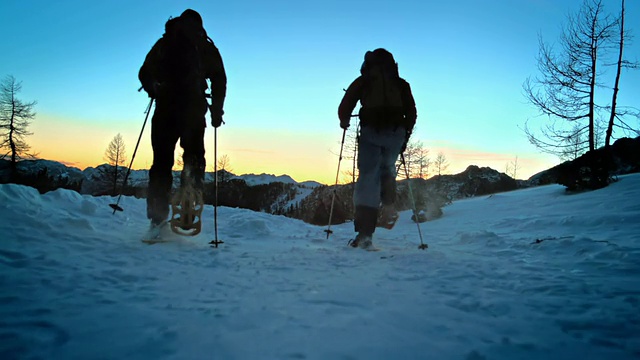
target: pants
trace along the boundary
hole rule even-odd
[[[395,165],[406,136],[406,131],[404,127],[377,130],[371,127],[362,126],[358,146],[358,164],[359,176],[355,186],[354,196],[355,214],[354,224],[355,231],[369,235],[374,233],[377,220],[378,209],[381,203],[385,205],[391,205],[395,201],[396,185],[396,170]]]
[[[205,116],[208,105],[207,101],[201,94],[191,96],[175,96],[164,99],[158,99],[152,120],[151,138],[153,153],[153,161],[149,174],[149,182],[147,198],[147,216],[152,222],[157,224],[167,220],[169,213],[169,204],[173,179],[172,169],[174,162],[174,155],[176,143],[180,138],[180,145],[183,149],[183,162],[184,166],[181,176],[181,186],[190,185],[202,189],[206,164],[204,142],[204,135],[206,124]]]

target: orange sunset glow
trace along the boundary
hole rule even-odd
[[[260,174],[288,175],[297,181],[313,180],[326,184],[334,184],[338,162],[341,132],[311,134],[306,132],[283,131],[225,127],[218,129],[218,156],[228,155],[232,172],[239,175],[251,173]],[[32,148],[42,158],[61,162],[67,165],[83,169],[96,166],[106,162],[103,157],[108,144],[117,133],[121,133],[125,141],[128,167],[140,131],[119,131],[116,126],[82,124],[78,121],[60,119],[41,114],[38,121],[33,123],[31,140]],[[453,174],[462,172],[470,165],[485,166],[504,172],[508,163],[513,162],[518,155],[518,178],[525,178],[554,165],[554,159],[550,156],[545,159],[536,153],[526,154],[515,154],[495,153],[460,147],[448,142],[436,142],[430,147],[427,141],[425,145],[429,151],[430,157],[434,158],[438,152],[444,153],[449,164],[445,174]],[[147,169],[151,166],[152,158],[150,139],[150,127],[147,123],[134,160],[132,169]],[[214,157],[214,140],[213,129],[209,127],[205,136],[205,145],[207,149],[207,171],[213,171]],[[341,164],[341,170],[348,170],[352,165],[351,159],[344,159]],[[176,158],[180,153],[180,147],[176,145]],[[339,182],[344,178],[341,174]]]

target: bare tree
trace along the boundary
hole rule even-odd
[[[117,190],[118,182],[123,182],[124,180],[125,172],[118,169],[119,166],[124,167],[127,159],[126,156],[126,147],[123,138],[119,132],[111,141],[105,151],[104,160],[114,168],[106,170],[102,175],[113,185],[113,194],[117,194]]]
[[[443,172],[448,168],[449,164],[443,152],[439,152],[436,157],[434,161],[434,165],[436,169],[437,173],[438,176],[442,175]]]
[[[588,127],[575,123],[573,127],[567,137],[563,140],[564,144],[561,151],[558,155],[562,160],[567,161],[575,160],[577,158],[582,154],[587,151],[588,143],[586,133]]]
[[[616,126],[616,118],[620,124],[618,126],[625,130],[630,130],[639,133],[638,128],[634,129],[626,124],[622,118],[622,117],[631,113],[627,110],[620,111],[617,105],[617,97],[619,90],[619,85],[622,68],[628,68],[635,69],[639,67],[639,62],[631,62],[623,59],[623,53],[625,42],[625,40],[629,40],[630,34],[626,31],[624,26],[625,14],[625,0],[621,0],[621,8],[620,15],[618,19],[619,38],[618,49],[618,56],[616,66],[616,74],[613,88],[609,119],[606,131],[605,142],[604,146],[609,147],[613,134],[614,126]],[[635,116],[639,117],[637,110]]]
[[[557,53],[540,38],[539,42],[540,50],[538,58],[538,68],[542,75],[541,77],[527,79],[523,86],[527,99],[551,121],[541,130],[541,136],[537,135],[525,125],[525,131],[531,143],[543,151],[554,154],[560,154],[567,145],[567,140],[575,135],[572,130],[566,130],[566,123],[586,123],[589,151],[595,150],[595,122],[597,110],[605,108],[596,104],[595,95],[600,73],[598,66],[601,54],[612,49],[614,29],[616,25],[616,20],[605,14],[601,0],[585,0],[578,13],[568,16],[568,22],[560,38],[561,52]]]
[[[341,183],[346,184],[355,183],[357,180],[358,175],[358,171],[357,166],[354,171],[354,169],[350,169],[342,171],[341,172],[343,176],[341,180]]]
[[[588,125],[574,122],[571,128],[563,132],[564,136],[561,140],[561,146],[556,154],[558,157],[564,161],[569,161],[577,159],[580,156],[588,151],[589,144],[588,129]],[[597,148],[602,144],[602,138],[604,135],[604,129],[602,119],[598,119],[595,123],[594,143]]]
[[[358,175],[357,161],[358,153],[359,129],[359,125],[356,119],[356,124],[352,124],[346,131],[345,142],[343,149],[343,160],[351,160],[351,169],[345,170],[341,173],[346,177],[345,182],[355,183],[357,179]]]
[[[229,155],[223,154],[217,162],[218,172],[219,170],[220,174],[219,180],[223,182],[227,180],[226,177],[227,172],[230,172],[234,170],[231,167]]]
[[[510,176],[511,178],[516,179],[517,179],[517,175],[519,170],[521,169],[521,165],[518,162],[518,157],[516,156],[514,160],[507,163],[506,168],[506,174]]]
[[[429,168],[431,164],[431,160],[428,156],[429,151],[424,146],[423,142],[417,139],[413,139],[409,141],[403,154],[409,175],[410,178],[419,178],[426,179],[429,175]],[[397,175],[403,178],[407,176],[403,171]],[[399,158],[397,166],[403,166]]]
[[[27,153],[31,148],[26,142],[25,137],[33,134],[27,130],[29,126],[36,114],[33,109],[37,102],[24,102],[17,98],[17,94],[21,91],[22,87],[21,82],[17,82],[15,78],[9,75],[4,78],[0,84],[0,152],[0,158],[3,159],[10,155],[12,177],[16,176],[16,167],[17,161],[26,158],[31,158],[35,155]]]
[[[414,157],[416,164],[416,173],[417,177],[423,179],[427,179],[430,174],[429,170],[432,162],[428,156],[429,152],[424,146],[419,147],[416,154],[418,155]]]

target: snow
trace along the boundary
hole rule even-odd
[[[272,174],[264,174],[248,174],[238,175],[231,178],[236,179],[242,179],[250,186],[263,185],[272,183],[279,182],[287,184],[291,184],[302,185],[308,187],[316,187],[322,185],[314,181],[307,181],[299,183],[289,176],[287,175],[281,175],[277,176]]]
[[[229,179],[243,179],[248,186],[265,185],[276,182],[296,185],[302,188],[314,188],[322,185],[321,183],[314,181],[297,182],[288,175],[281,175],[277,176],[272,174],[251,174],[235,175],[229,172]],[[148,174],[149,170],[132,170],[129,175],[128,183],[135,185],[144,185],[148,183]],[[98,168],[88,167],[83,171],[85,179],[90,179],[99,176]],[[173,182],[174,187],[179,186],[179,182],[181,171],[174,171],[173,174],[174,181]],[[205,177],[205,182],[212,183],[215,179],[213,172],[206,172]],[[61,164],[52,161],[48,161],[41,166],[56,167],[65,167]],[[106,163],[100,166],[107,166]],[[122,170],[126,172],[126,167]],[[46,160],[37,160],[43,162]]]
[[[82,171],[80,169],[73,167],[69,167],[59,162],[49,160],[40,159],[36,160],[24,160],[17,162],[21,172],[37,175],[40,171],[46,170],[49,177],[58,177],[62,179],[67,179],[73,181],[80,181],[83,177]]]
[[[314,188],[316,187],[323,186],[323,184],[319,183],[320,182],[309,180],[311,181],[304,181],[300,183],[298,183],[302,186],[310,188]]]
[[[203,234],[162,244],[148,245],[139,241],[148,228],[144,200],[123,196],[120,204],[126,211],[111,214],[112,197],[93,197],[62,189],[41,195],[32,188],[11,184],[0,185],[0,358],[91,359],[422,359],[637,359],[640,355],[640,201],[640,174],[622,176],[607,189],[568,195],[562,186],[551,185],[455,201],[438,220],[420,224],[428,250],[419,250],[418,228],[405,211],[393,230],[378,229],[373,240],[383,251],[369,252],[345,246],[353,234],[352,223],[334,225],[327,241],[324,228],[280,216],[227,207],[218,208],[219,238],[226,242],[215,249],[206,244],[213,239],[213,206],[205,207]]]
[[[278,176],[270,174],[250,174],[236,175],[229,173],[228,179],[241,179],[245,181],[248,186],[265,185],[277,182],[296,185],[302,189],[314,188],[323,185],[315,181],[310,181],[298,182],[286,174]],[[129,176],[127,183],[138,186],[145,186],[148,182],[148,174],[149,170],[131,170]],[[85,179],[90,182],[96,178],[101,176],[97,168],[89,167],[82,172]],[[173,178],[173,186],[178,188],[180,181],[181,171],[172,170]],[[205,183],[213,183],[215,179],[213,172],[205,172]],[[44,163],[40,167],[47,166],[51,167],[57,164],[58,166],[65,167],[62,164],[50,161],[46,164]],[[127,168],[120,167],[126,174]],[[110,166],[104,164],[100,166]],[[45,160],[37,160],[41,162]]]
[[[287,203],[286,203],[284,207],[285,209],[292,205],[294,205],[298,204],[304,199],[311,194],[314,190],[315,189],[304,186],[298,186],[295,197]]]

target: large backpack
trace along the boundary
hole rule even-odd
[[[169,19],[165,25],[165,32],[162,39],[162,45],[158,62],[158,81],[166,85],[175,90],[186,91],[192,89],[199,90],[204,79],[199,48],[200,45],[196,36],[190,32],[194,31],[184,18],[179,17]]]
[[[391,53],[383,49],[377,49],[372,52],[370,51],[366,53],[364,62],[361,69],[364,83],[361,101],[362,108],[360,114],[361,119],[363,123],[368,123],[377,127],[385,127],[401,123],[403,116],[403,110],[402,81],[399,76],[397,65]]]

